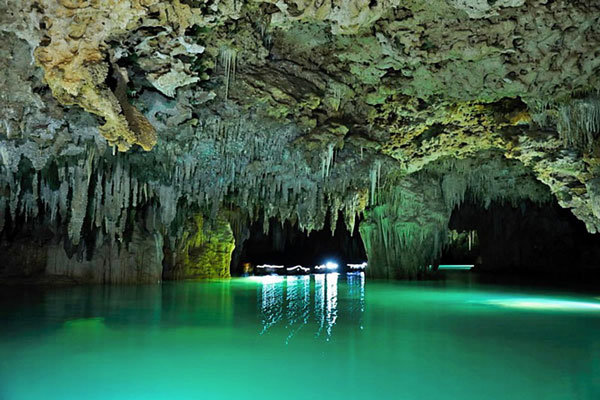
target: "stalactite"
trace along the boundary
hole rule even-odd
[[[110,148],[97,157],[91,148],[71,156],[54,160],[57,175],[50,184],[42,174],[37,184],[23,185],[20,173],[3,164],[4,175],[0,177],[0,187],[6,187],[6,218],[14,219],[20,214],[30,218],[37,214],[36,207],[44,208],[51,224],[67,224],[71,244],[83,246],[82,236],[93,232],[97,240],[120,243],[127,240],[128,222],[142,210],[151,210],[152,226],[164,233],[165,244],[171,247],[187,214],[200,210],[208,215],[216,215],[224,208],[244,208],[248,222],[262,217],[268,220],[290,221],[306,232],[323,229],[327,221],[334,230],[337,216],[341,212],[350,231],[354,230],[356,215],[363,212],[368,204],[370,179],[366,165],[373,165],[375,194],[382,181],[382,162],[376,162],[371,152],[364,150],[362,163],[357,166],[357,159],[348,156],[359,150],[348,147],[337,150],[331,142],[319,156],[307,158],[306,149],[289,146],[302,133],[292,128],[274,132],[250,119],[241,118],[229,119],[212,116],[199,120],[195,130],[183,139],[169,138],[152,152],[110,155]],[[186,152],[176,153],[170,140],[186,140]],[[33,176],[45,165],[36,163],[28,176]],[[10,166],[16,162],[10,149],[8,157]],[[336,173],[331,173],[335,163]],[[321,181],[327,178],[327,186]]]
[[[461,205],[464,200],[468,185],[466,181],[463,176],[455,174],[446,174],[442,179],[442,188],[446,205],[452,211],[456,206]]]
[[[378,160],[376,160],[370,171],[370,205],[375,205],[377,197],[377,193],[379,186],[380,182],[381,166],[381,162]]]
[[[21,186],[20,181],[10,179],[14,182],[11,186],[9,183],[10,189],[11,187],[9,206],[11,218],[14,222],[17,214],[17,209],[21,193]]]
[[[425,190],[421,193],[401,182],[393,182],[382,189],[376,206],[367,212],[366,218],[359,227],[369,260],[369,273],[376,277],[406,277],[413,278],[424,273],[432,260],[439,256],[445,242],[447,226],[450,214],[444,204],[442,191],[435,179],[422,177],[421,181]]]
[[[506,161],[502,161],[496,155],[490,155],[483,165],[474,164],[474,160],[443,159],[430,166],[430,171],[442,176],[441,185],[447,207],[451,210],[463,203],[467,198],[472,201],[486,208],[493,202],[507,203],[517,207],[523,198],[531,198],[534,202],[543,203],[550,200],[550,194],[540,186],[538,192],[529,192],[533,187],[512,184],[520,177],[529,173],[522,167],[513,166],[513,172],[511,176],[506,176]]]
[[[227,99],[229,94],[229,90],[232,85],[235,81],[236,70],[237,66],[237,50],[226,46],[222,46],[220,50],[219,59],[224,75],[225,91],[225,98]]]
[[[0,235],[4,229],[5,224],[6,222],[6,218],[5,211],[7,206],[6,202],[6,198],[4,196],[0,196]]]
[[[542,128],[550,128],[554,119],[552,116],[553,103],[549,101],[541,99],[533,99],[528,102],[528,106],[533,122]]]
[[[83,222],[87,211],[88,199],[88,191],[94,162],[95,152],[93,148],[89,148],[87,154],[86,160],[79,160],[77,167],[69,167],[69,176],[72,192],[70,204],[71,211],[68,226],[69,237],[74,245],[79,244]]]
[[[169,227],[175,218],[176,214],[177,201],[178,199],[173,187],[171,186],[161,185],[158,191],[159,195],[159,199],[161,207],[161,220],[164,225]]]
[[[564,140],[565,146],[577,148],[589,151],[591,148],[600,130],[600,98],[593,96],[586,97],[588,98],[571,100],[569,103],[559,106],[557,127],[560,137]]]
[[[331,144],[328,144],[326,153],[322,156],[321,171],[321,177],[324,181],[325,178],[329,177],[330,171],[333,165],[334,159],[334,146],[336,145],[329,143]]]

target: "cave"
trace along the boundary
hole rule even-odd
[[[542,205],[529,202],[524,202],[516,206],[501,204],[492,205],[486,209],[470,203],[464,204],[452,214],[449,227],[458,232],[473,232],[474,238],[471,250],[465,248],[465,240],[458,240],[455,246],[450,245],[442,257],[441,262],[452,264],[471,263],[476,264],[481,271],[521,275],[536,275],[551,278],[563,279],[571,277],[578,277],[584,279],[597,279],[595,268],[598,259],[600,246],[599,238],[586,230],[585,225],[573,217],[555,202]]]
[[[232,275],[239,275],[251,272],[256,272],[256,267],[262,265],[282,265],[286,267],[302,266],[306,268],[325,264],[332,261],[339,265],[337,271],[349,272],[348,264],[355,265],[366,262],[366,254],[357,227],[350,233],[339,217],[332,230],[328,227],[332,225],[330,218],[328,218],[327,229],[306,233],[301,231],[295,226],[288,222],[282,224],[275,220],[269,221],[268,231],[265,232],[263,224],[254,223],[250,226],[248,232],[248,238],[244,241],[238,254],[234,253],[231,266]],[[245,264],[251,271],[244,271]]]
[[[438,261],[441,265],[471,265],[487,279],[505,279],[511,276],[548,283],[563,281],[598,282],[598,276],[596,268],[600,243],[598,237],[588,232],[583,224],[562,208],[554,201],[542,205],[525,201],[518,204],[492,204],[486,207],[470,202],[465,203],[453,211],[448,228],[453,232],[451,240]]]
[[[102,0],[5,0],[0,7],[0,392],[0,400],[51,399],[336,399],[371,398],[535,400],[600,400],[599,362],[600,294],[600,4],[595,0]]]

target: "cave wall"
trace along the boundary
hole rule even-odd
[[[177,244],[174,250],[168,250],[165,256],[165,263],[163,275],[164,280],[188,280],[214,278],[227,278],[231,276],[230,269],[232,254],[235,247],[235,240],[229,223],[222,215],[212,221],[206,221],[202,215],[197,215],[188,224],[189,228],[185,230],[182,237],[177,239]]]
[[[231,254],[235,245],[233,234],[228,221],[222,217],[212,220],[199,214],[184,222],[180,236],[172,243],[164,243],[164,237],[172,237],[159,225],[151,208],[137,218],[128,222],[122,241],[99,235],[93,230],[84,230],[77,245],[71,240],[66,228],[60,224],[52,224],[42,218],[6,227],[0,241],[0,282],[17,283],[85,283],[118,284],[156,283],[165,280],[182,280],[216,278],[226,278],[230,276]]]
[[[158,272],[155,258],[138,260],[130,247],[147,251],[161,239],[169,259],[168,276],[200,276],[185,266],[187,259],[200,259],[194,239],[200,230],[192,221],[200,214],[211,221],[226,210],[237,210],[229,219],[234,237],[241,243],[249,226],[262,223],[266,232],[271,219],[289,223],[306,232],[325,230],[340,218],[351,233],[358,222],[374,277],[417,277],[439,257],[448,238],[448,222],[453,209],[469,199],[485,206],[492,201],[546,203],[551,197],[583,223],[590,233],[600,232],[600,97],[600,5],[589,1],[459,1],[449,0],[294,2],[216,0],[212,2],[141,0],[91,2],[38,0],[28,2],[7,0],[0,20],[0,237],[8,255],[33,246],[26,266],[17,264],[4,270],[44,271],[51,252],[55,272],[78,278],[85,275],[92,281],[153,280]],[[13,228],[22,220],[51,233],[52,240],[18,238]],[[149,264],[148,272],[125,271],[124,262]],[[76,255],[87,266],[60,267]],[[230,236],[222,234],[226,251],[214,250],[216,255],[229,252]]]
[[[4,239],[0,248],[0,256],[3,261],[0,270],[0,280],[17,283],[93,283],[112,284],[155,283],[161,281],[163,268],[163,246],[162,237],[159,232],[152,233],[136,226],[127,244],[110,241],[98,244],[94,249],[72,253],[73,245],[66,245],[60,236],[49,235],[44,239],[21,233],[9,240]]]
[[[85,253],[81,258],[76,255],[69,256],[61,243],[48,247],[46,263],[44,273],[48,279],[69,280],[80,283],[126,284],[139,283],[156,283],[162,281],[163,261],[162,236],[158,233],[141,232],[139,228],[136,228],[129,242],[125,245],[112,242],[105,243],[94,250],[90,260]]]

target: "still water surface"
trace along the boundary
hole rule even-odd
[[[600,400],[600,299],[591,295],[571,295],[546,291],[484,286],[456,282],[418,283],[365,282],[363,275],[328,274],[305,277],[272,277],[235,279],[228,281],[196,283],[170,283],[153,286],[2,289],[0,293],[0,400],[137,399],[271,399],[542,400]]]

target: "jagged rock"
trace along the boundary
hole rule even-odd
[[[291,222],[306,232],[322,229],[328,221],[334,227],[339,213],[351,232],[359,219],[373,275],[416,277],[442,252],[450,214],[467,198],[484,207],[500,202],[549,202],[552,198],[583,222],[591,233],[600,230],[598,199],[600,111],[596,90],[600,89],[600,5],[588,1],[500,0],[418,0],[252,1],[219,0],[214,2],[145,0],[110,1],[40,0],[30,4],[9,0],[0,23],[0,241],[11,241],[23,226],[37,224],[53,231],[53,257],[68,264],[72,253],[91,252],[88,265],[75,267],[71,276],[78,279],[94,268],[105,272],[101,254],[112,263],[136,262],[131,249],[134,240],[147,250],[157,234],[164,239],[165,252],[188,261],[173,264],[173,277],[203,276],[185,265],[200,247],[192,239],[202,232],[225,246],[231,243],[220,214],[225,209],[239,209],[238,222],[248,225],[261,219],[266,230],[271,219]],[[137,279],[128,271],[109,281]],[[202,228],[188,222],[202,213]],[[157,266],[140,280],[159,275]],[[98,241],[98,248],[93,252],[88,243]],[[226,257],[219,254],[221,268]]]
[[[85,251],[79,254],[68,254],[62,240],[48,232],[41,238],[23,237],[1,247],[3,262],[0,271],[0,279],[9,279],[17,282],[40,283],[94,283],[115,284],[138,283],[156,283],[162,280],[163,241],[159,232],[149,233],[136,227],[127,246],[112,241],[99,243],[93,251]]]
[[[498,15],[498,11],[500,8],[511,7],[521,7],[525,2],[525,0],[503,0],[491,2],[487,0],[449,0],[449,3],[456,8],[464,11],[468,14],[470,18],[483,18]]]

